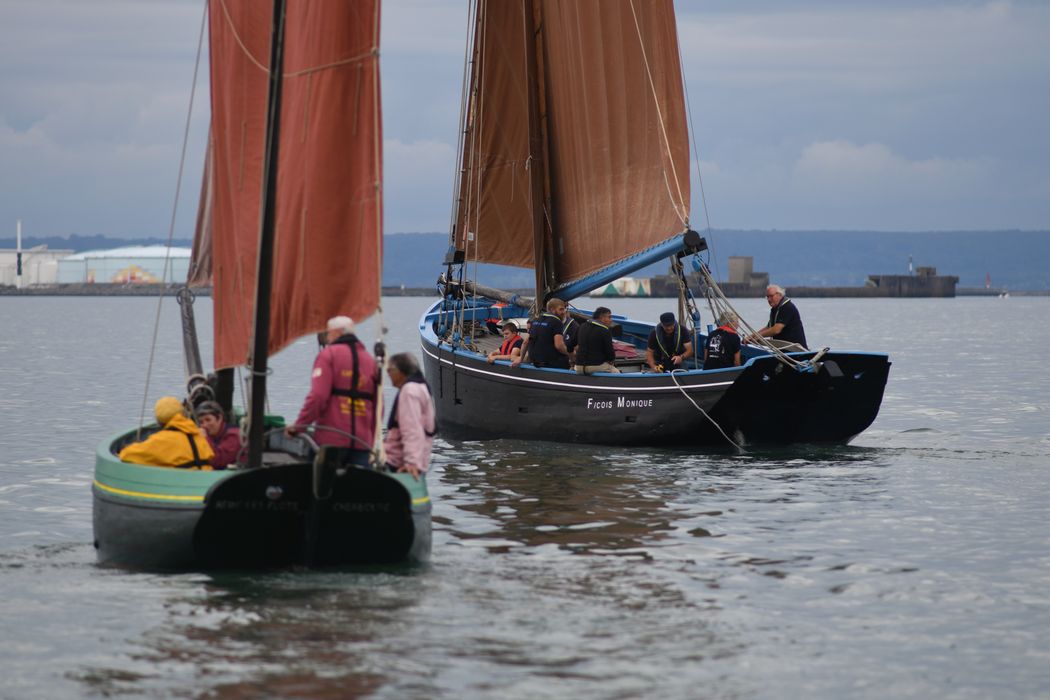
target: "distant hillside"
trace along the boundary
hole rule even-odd
[[[769,272],[772,280],[783,285],[831,286],[842,285],[863,285],[871,274],[907,274],[910,255],[914,266],[934,266],[940,274],[957,275],[961,286],[982,287],[988,274],[994,286],[1020,290],[1050,290],[1050,231],[940,232],[895,233],[883,232],[861,232],[741,231],[717,230],[705,233],[711,248],[711,265],[718,280],[728,277],[728,256],[753,256],[755,271]],[[440,264],[448,247],[446,234],[394,234],[386,236],[383,277],[385,285],[432,286],[442,269]],[[507,288],[530,287],[533,283],[530,271],[491,265],[479,265],[479,281]],[[667,263],[660,262],[634,274],[639,277],[667,273]]]
[[[1050,289],[1050,231],[938,232],[899,233],[877,232],[813,232],[715,231],[708,235],[720,279],[728,274],[728,256],[733,255],[754,256],[754,270],[769,272],[772,280],[785,285],[862,285],[870,274],[907,274],[910,255],[915,266],[934,266],[939,273],[958,276],[962,287],[983,287],[988,274],[994,286],[1015,289],[1041,290]]]
[[[1017,290],[1050,290],[1050,231],[934,232],[897,233],[881,232],[785,231],[745,231],[717,230],[706,233],[711,249],[711,266],[720,280],[728,275],[728,256],[753,256],[755,271],[768,272],[773,281],[788,287],[795,285],[819,286],[862,285],[870,274],[906,274],[910,255],[915,266],[934,266],[940,274],[957,275],[963,287],[982,287],[988,274],[994,286]],[[385,236],[383,280],[384,286],[433,287],[443,269],[441,264],[447,249],[446,233],[404,233]],[[166,242],[158,238],[127,239],[75,235],[65,237],[23,237],[24,247],[46,244],[51,248],[80,251],[136,245],[159,245]],[[533,283],[531,271],[492,265],[479,265],[478,280],[502,288],[529,288]],[[635,274],[643,277],[666,272],[667,263],[661,262]],[[14,248],[14,238],[0,239],[0,248]],[[176,240],[175,246],[190,247],[189,240]]]

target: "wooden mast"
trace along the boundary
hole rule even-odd
[[[546,162],[543,144],[538,57],[536,45],[540,38],[542,18],[537,18],[533,0],[525,0],[523,9],[524,15],[526,62],[526,81],[528,92],[529,167],[535,277],[535,314],[543,313],[548,287],[548,281],[551,271],[547,269],[548,251],[544,211]]]
[[[248,424],[249,469],[261,466],[264,443],[264,420],[270,322],[270,296],[272,280],[274,235],[276,216],[276,195],[283,57],[285,0],[274,0],[269,79],[269,87],[265,153],[263,169],[263,183],[258,254],[253,335],[253,348],[250,362],[252,377]]]

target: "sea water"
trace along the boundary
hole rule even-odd
[[[182,392],[184,377],[177,305],[168,298],[0,298],[0,698],[304,698],[792,698],[1050,698],[1050,376],[1045,357],[1050,341],[1050,298],[798,299],[812,347],[888,352],[893,363],[881,411],[873,426],[849,446],[709,451],[616,448],[509,441],[437,443],[429,483],[434,505],[433,561],[428,567],[248,574],[144,574],[97,566],[92,545],[90,488],[95,449],[107,436],[137,424],[159,395]],[[273,358],[270,410],[294,416],[307,389],[316,343],[305,338]],[[418,351],[418,318],[430,299],[388,298],[382,315],[391,351]],[[632,317],[654,320],[673,300],[598,301]],[[205,363],[210,364],[211,304],[203,298],[196,305]],[[763,299],[734,301],[751,325],[761,325],[769,312]],[[371,344],[378,323],[371,320],[360,331]]]

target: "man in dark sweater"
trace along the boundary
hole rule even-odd
[[[709,334],[704,351],[704,360],[703,369],[707,370],[733,367],[741,365],[741,343],[737,330],[739,321],[735,313],[726,311],[719,318],[719,327]]]
[[[648,340],[646,362],[650,369],[656,372],[670,372],[676,369],[687,369],[683,362],[693,356],[693,350],[690,330],[678,324],[672,312],[666,312],[660,315],[660,324],[651,331]]]
[[[575,371],[579,374],[592,374],[596,372],[606,372],[619,373],[619,369],[614,366],[615,352],[613,347],[611,330],[612,320],[611,310],[605,307],[598,307],[593,313],[591,319],[581,326],[578,336]]]

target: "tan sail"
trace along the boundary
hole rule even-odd
[[[545,248],[554,262],[556,283],[568,282],[651,246],[687,228],[690,198],[688,138],[673,3],[669,0],[484,0],[479,3],[475,34],[475,61],[465,134],[464,161],[456,226],[456,243],[467,250],[468,259],[525,267],[533,267],[534,215],[547,221]],[[529,129],[528,102],[530,89],[538,90],[542,144],[539,155],[544,173],[543,212],[531,210]],[[536,86],[526,80],[527,41],[536,41]]]
[[[353,2],[289,3],[286,23],[281,138],[276,207],[275,257],[269,351],[273,354],[298,337],[322,329],[329,317],[343,313],[358,319],[369,316],[378,306],[382,255],[381,138],[378,58],[379,0],[360,0]],[[248,361],[254,304],[262,179],[271,16],[250,0],[217,0],[210,9],[211,96],[211,242],[216,368],[242,365]]]
[[[187,276],[187,285],[191,287],[204,287],[212,284],[212,221],[214,189],[212,155],[210,137],[206,153],[199,203],[198,206],[195,233]]]

